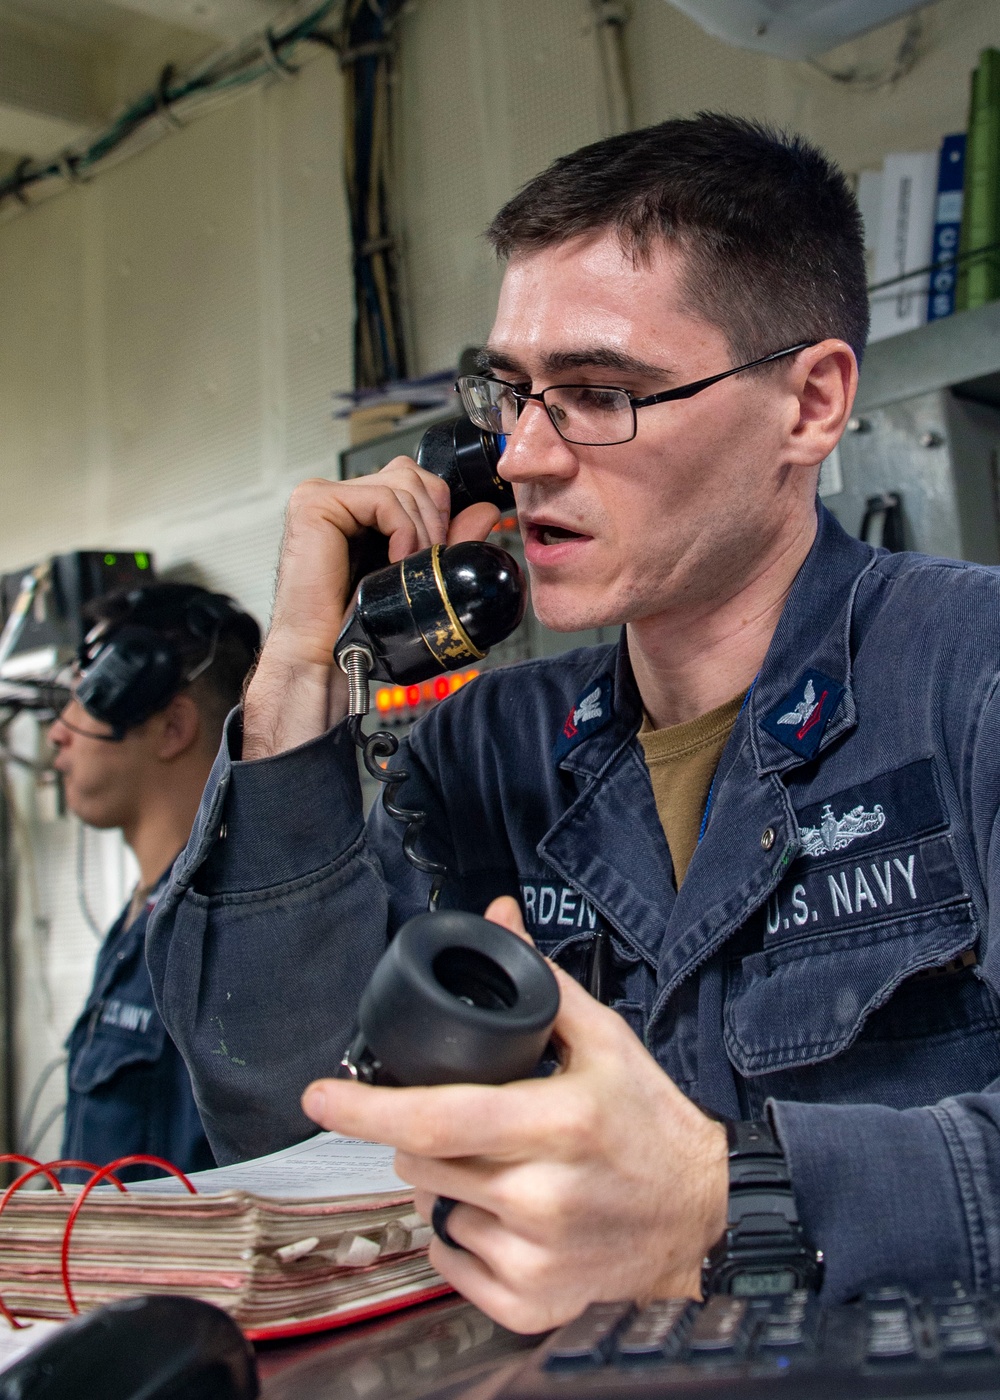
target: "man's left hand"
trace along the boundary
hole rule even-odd
[[[324,1128],[397,1147],[397,1174],[416,1187],[416,1208],[428,1221],[436,1195],[459,1201],[448,1218],[447,1231],[462,1249],[431,1241],[430,1262],[455,1288],[501,1324],[520,1332],[537,1332],[566,1322],[593,1300],[700,1295],[700,1261],[725,1229],[728,1176],[726,1133],[679,1091],[619,1015],[598,1002],[555,966],[562,1001],[554,1030],[562,1067],[555,1075],[495,1087],[463,1084],[408,1088],[373,1087],[346,1080],[321,1080],[309,1086],[303,1097],[304,1111]],[[526,938],[517,902],[507,896],[490,904],[485,916]]]

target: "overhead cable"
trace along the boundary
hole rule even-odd
[[[321,27],[330,20],[338,20],[346,0],[324,0],[299,18],[287,21],[284,27],[273,26],[232,48],[214,56],[185,77],[176,75],[172,64],[164,68],[156,86],[128,105],[104,130],[79,146],[71,146],[51,158],[37,163],[27,156],[0,183],[0,212],[5,216],[31,206],[37,199],[68,185],[86,180],[102,169],[142,149],[170,131],[183,126],[190,115],[201,113],[250,84],[278,76],[288,79],[299,70],[292,60],[297,48],[305,42],[329,42]]]
[[[337,39],[345,84],[345,179],[352,237],[356,311],[354,355],[355,388],[376,387],[407,376],[401,316],[397,249],[392,227],[391,69],[394,51],[393,31],[403,0],[348,0]]]

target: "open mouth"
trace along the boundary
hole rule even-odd
[[[560,526],[546,524],[533,526],[533,532],[542,544],[548,546],[571,540],[584,539],[589,537]]]

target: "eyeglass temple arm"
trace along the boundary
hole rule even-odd
[[[766,364],[813,346],[819,342],[803,342],[742,365],[730,369],[717,375],[671,390],[644,397],[631,400],[633,408],[653,405],[659,403],[684,399],[691,397],[714,384],[741,372]]]

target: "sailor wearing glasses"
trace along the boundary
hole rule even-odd
[[[481,372],[459,384],[472,421],[508,438],[499,471],[513,484],[537,615],[555,630],[621,625],[619,643],[489,672],[418,723],[404,749],[408,804],[428,811],[425,843],[452,871],[443,900],[529,934],[559,968],[561,1073],[508,1086],[391,1090],[328,1079],[347,1044],[359,995],[391,932],[427,903],[426,881],[402,857],[400,827],[376,808],[365,827],[334,644],[348,599],[348,543],[366,528],[388,535],[392,560],[435,543],[486,538],[497,511],[478,503],[449,520],[447,488],[402,457],[371,478],[300,486],[290,508],[273,624],[240,718],[232,720],[193,838],[153,919],[149,958],[164,1018],[190,1064],[211,1144],[223,1162],[281,1147],[322,1126],[390,1144],[428,1219],[437,1198],[457,1201],[431,1248],[432,1263],[464,1294],[505,1325],[533,1333],[573,1317],[589,1300],[812,1285],[836,1300],[883,1281],[1000,1287],[1000,940],[990,922],[1000,907],[999,577],[988,568],[879,551],[848,536],[816,500],[817,474],[849,420],[868,323],[860,217],[842,174],[811,145],[733,117],[703,115],[612,138],[558,160],[500,210],[489,234],[507,269]],[[746,1156],[765,1173],[752,1220],[739,1188]],[[599,956],[603,1001],[586,991]],[[216,1055],[220,1014],[232,1055]]]

